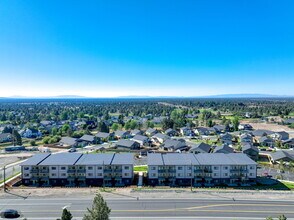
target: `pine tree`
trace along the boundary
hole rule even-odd
[[[109,215],[111,211],[112,210],[108,207],[106,202],[101,195],[102,194],[97,193],[93,201],[92,207],[91,211],[89,208],[87,209],[89,213],[84,215],[83,220],[107,220],[109,219]]]
[[[285,215],[280,215],[278,218],[278,220],[287,220],[287,219]]]
[[[22,139],[20,135],[17,131],[18,130],[13,130],[12,134],[13,140],[14,145],[18,145],[21,146],[22,144]]]
[[[70,214],[70,210],[69,212],[66,208],[64,209],[63,210],[61,220],[71,220],[73,217],[71,213]]]

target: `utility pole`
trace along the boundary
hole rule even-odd
[[[105,172],[104,165],[104,159],[103,162],[103,170],[102,168],[103,172],[103,192],[105,189],[105,174],[104,176]]]

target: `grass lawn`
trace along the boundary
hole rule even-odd
[[[282,181],[279,182],[286,187],[291,190],[294,190],[294,182]]]
[[[134,171],[137,172],[147,172],[148,168],[147,165],[143,165],[141,166],[134,166]]]

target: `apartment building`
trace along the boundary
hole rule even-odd
[[[57,154],[37,154],[21,164],[22,178],[22,182],[24,185],[43,186],[119,186],[123,186],[130,185],[133,180],[133,161],[134,159],[133,154],[128,153],[120,154],[113,153],[105,154],[91,154],[69,153],[61,153]]]
[[[236,153],[222,154],[224,153],[214,154],[204,153],[198,154],[184,153],[180,154],[176,153],[168,153],[164,154],[156,153],[148,154],[148,181],[149,185],[190,186],[188,185],[199,186],[213,186],[218,185],[239,186],[237,185],[246,186],[255,184],[256,176],[257,164],[245,154],[240,153]]]

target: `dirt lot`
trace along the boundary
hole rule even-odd
[[[274,131],[285,131],[289,133],[290,134],[290,138],[294,138],[294,129],[289,128],[288,126],[275,124],[267,123],[254,123],[244,120],[245,121],[241,121],[241,123],[247,123],[251,125],[254,129],[262,129]]]

